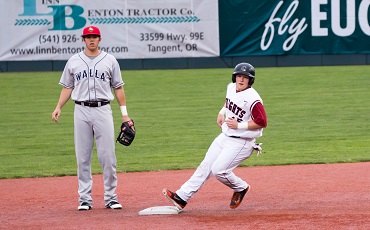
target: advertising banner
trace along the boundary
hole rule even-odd
[[[118,59],[188,57],[208,57],[219,56],[218,7],[218,0],[91,0],[0,0],[1,4],[0,13],[2,24],[0,28],[0,61],[25,60],[66,60],[74,54],[84,49],[84,44],[81,38],[82,29],[90,25],[97,26],[102,34],[101,50],[111,53]]]
[[[235,0],[231,1],[219,1],[220,15],[220,56],[274,55],[307,54],[341,54],[370,53],[370,23],[369,11],[370,0],[272,0],[250,1]]]

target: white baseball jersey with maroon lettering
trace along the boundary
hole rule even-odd
[[[251,88],[245,90],[240,92],[236,92],[236,83],[231,83],[227,86],[226,103],[226,118],[233,118],[240,122],[246,122],[252,119],[252,110],[254,106],[258,103],[264,104],[260,96],[255,89]],[[222,131],[225,135],[230,136],[235,136],[243,138],[257,138],[262,136],[262,129],[255,130],[233,129],[229,128],[225,122],[222,126]]]

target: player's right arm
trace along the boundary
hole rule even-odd
[[[219,112],[217,118],[217,123],[219,127],[221,127],[225,120],[226,109],[225,105],[226,107],[226,103],[225,103],[222,108]]]
[[[60,116],[62,107],[65,105],[71,96],[73,89],[74,88],[66,88],[64,87],[61,92],[60,95],[60,97],[56,107],[52,114],[52,119],[54,122],[58,122],[59,116]]]

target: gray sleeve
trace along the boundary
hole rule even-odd
[[[113,60],[114,59],[112,63],[113,63],[112,69],[112,73],[111,86],[113,88],[117,88],[124,85],[124,81],[123,83],[120,67],[118,61],[112,56]]]
[[[70,70],[70,66],[71,60],[68,60],[67,64],[65,66],[64,70],[60,79],[59,84],[66,88],[74,88],[74,77]]]

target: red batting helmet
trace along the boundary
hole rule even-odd
[[[97,27],[93,26],[87,26],[89,27],[85,27],[83,30],[82,37],[84,37],[90,35],[94,35],[101,36],[100,31]]]

